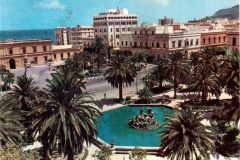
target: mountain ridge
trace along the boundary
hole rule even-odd
[[[236,5],[230,8],[222,9],[218,10],[213,16],[210,17],[213,18],[227,18],[229,20],[239,20],[239,5],[240,4]]]

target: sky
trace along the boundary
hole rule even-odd
[[[239,0],[0,0],[0,30],[17,30],[40,29],[52,29],[56,27],[64,25],[67,26],[74,26],[78,24],[85,26],[91,26],[93,23],[92,16],[104,12],[108,9],[127,8],[129,13],[138,15],[138,23],[140,24],[144,22],[149,24],[153,23],[157,23],[159,19],[165,17],[173,18],[175,22],[186,22],[195,18],[199,19],[204,17],[213,15],[217,10],[232,7],[239,4]]]

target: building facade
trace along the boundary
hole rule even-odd
[[[77,26],[70,27],[64,26],[55,28],[54,31],[55,35],[56,45],[73,45],[73,47],[78,48],[83,48],[91,45],[94,38],[93,26],[87,26],[75,25]]]
[[[69,57],[75,52],[79,52],[81,50],[74,48],[72,48],[72,45],[63,47],[57,46],[57,47],[52,45],[52,40],[50,39],[36,39],[34,40],[12,40],[2,41],[0,45],[0,64],[4,65],[7,67],[5,68],[14,69],[24,67],[24,64],[28,63],[29,64],[47,64],[50,59],[54,62],[60,61],[65,59]]]
[[[240,51],[239,44],[239,30],[237,31],[238,30],[234,31],[227,32],[228,41],[227,44],[228,53],[229,53],[234,49],[238,49],[236,50]]]
[[[163,26],[166,25],[172,25],[174,23],[174,19],[170,18],[167,18],[166,15],[163,19],[159,19],[158,22],[158,24]]]
[[[95,37],[99,37],[103,39],[105,43],[114,47],[119,47],[120,45],[120,43],[119,38],[120,34],[131,33],[131,31],[132,27],[136,27],[138,23],[138,19],[137,14],[128,14],[128,10],[124,8],[122,9],[110,9],[103,13],[99,13],[98,15],[94,15],[93,18],[94,31],[94,35]]]
[[[227,37],[226,33],[228,32],[224,31],[219,31],[211,30],[213,31],[209,30],[211,31],[205,31],[201,33],[201,47],[215,47],[220,46],[227,45]]]

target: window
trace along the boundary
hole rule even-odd
[[[108,38],[106,37],[108,36],[104,35],[104,39]]]
[[[140,42],[140,46],[142,49],[142,42]]]
[[[102,31],[100,28],[100,33]]]
[[[112,32],[112,28],[110,28],[110,32]]]
[[[221,42],[221,38],[219,36],[218,40],[219,44]]]
[[[135,35],[137,35],[137,31],[135,31]]]
[[[203,44],[205,44],[205,38],[203,38]]]
[[[225,37],[224,35],[223,40],[225,43]]]
[[[125,42],[126,46],[128,46],[128,42],[127,41]]]
[[[166,48],[166,43],[163,43],[163,48]]]
[[[146,49],[148,47],[148,43],[146,41],[145,45]]]
[[[11,47],[9,50],[9,54],[12,55],[13,53],[13,49]]]
[[[97,29],[95,29],[95,32],[97,32]]]
[[[122,32],[125,32],[125,28],[122,28]]]
[[[122,47],[124,42],[122,41],[121,41],[121,42]]]
[[[199,39],[196,39],[195,45],[197,46],[199,43]]]
[[[194,45],[193,44],[193,40],[190,40],[190,46]]]
[[[116,38],[119,38],[119,35],[116,35]]]
[[[181,46],[182,41],[180,39],[178,42],[178,48],[182,47]]]
[[[212,43],[211,42],[211,38],[208,38],[208,44]]]
[[[104,29],[104,32],[106,32],[106,29]]]
[[[66,53],[68,54],[68,58],[70,58],[70,53]]]
[[[34,61],[37,65],[38,62],[38,58],[36,57],[34,57]]]
[[[185,44],[186,47],[189,46],[189,41],[187,40],[186,39]]]
[[[54,54],[54,58],[56,61],[56,54]]]
[[[61,59],[63,59],[64,58],[62,53],[61,55]]]
[[[33,46],[33,52],[37,52],[37,50],[36,46]]]
[[[131,31],[131,29],[132,28],[128,27],[128,31]]]
[[[214,43],[213,41],[214,45],[216,42],[216,38],[214,36]]]
[[[140,31],[140,35],[142,35],[142,31]]]
[[[45,62],[47,62],[47,56],[44,57]]]
[[[157,48],[160,48],[160,44],[158,43],[156,43]]]
[[[137,42],[134,42],[134,47],[137,47]]]
[[[236,38],[233,38],[232,43],[233,46],[236,46]]]
[[[154,35],[154,31],[152,31],[152,35]]]
[[[116,28],[116,32],[119,32],[119,28]]]
[[[119,42],[117,42],[117,46],[119,46]]]
[[[22,47],[22,53],[26,53],[26,47]]]
[[[45,52],[47,50],[45,45],[44,47],[43,45],[43,51]]]
[[[172,48],[175,48],[175,41],[172,41]]]
[[[132,46],[132,42],[130,40],[130,46]]]
[[[154,47],[154,42],[152,42],[152,47]]]

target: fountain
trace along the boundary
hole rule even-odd
[[[160,127],[160,123],[158,121],[154,116],[155,113],[156,115],[156,112],[154,112],[153,113],[152,108],[148,108],[147,111],[147,113],[144,113],[144,109],[142,106],[140,109],[140,114],[138,114],[131,119],[130,118],[126,125],[131,128],[137,130],[151,130],[158,129]]]

